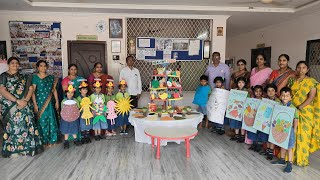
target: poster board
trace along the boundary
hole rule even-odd
[[[48,69],[48,74],[52,74],[56,77],[62,78],[62,67],[61,44],[61,22],[48,22],[50,21],[42,22],[18,21],[9,21],[9,26],[12,48],[12,55],[18,57],[20,60],[20,66],[22,69],[22,73],[34,73],[36,66],[36,62],[40,60],[46,60],[49,66]]]
[[[208,120],[219,124],[223,124],[224,122],[224,120],[228,99],[230,92],[227,90],[215,88],[210,95],[209,99],[207,103],[207,112]]]
[[[268,141],[272,143],[285,149],[288,149],[290,135],[293,124],[294,115],[296,110],[295,108],[288,107],[280,105],[275,105],[272,117],[272,121],[270,131],[269,137]]]
[[[139,60],[150,60],[148,61],[157,60],[167,60],[174,59],[180,61],[203,61],[203,40],[197,39],[170,38],[165,38],[143,37],[138,37],[136,40],[136,58]]]
[[[247,91],[243,91],[232,89],[229,96],[228,101],[226,113],[226,117],[229,118],[240,121],[242,121],[242,116],[244,108],[244,104],[247,98],[248,93]]]
[[[259,105],[261,102],[261,100],[259,99],[251,98],[247,98],[244,106],[243,117],[242,129],[244,129],[251,132],[256,133],[257,131],[257,130],[253,128],[253,126],[255,118]]]
[[[254,122],[253,128],[254,128],[266,134],[269,134],[270,130],[271,121],[273,110],[275,105],[279,104],[280,103],[269,99],[263,98],[259,106]]]

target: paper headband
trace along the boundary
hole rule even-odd
[[[108,87],[114,87],[113,81],[112,83],[111,81],[105,85]]]
[[[79,87],[79,88],[83,88],[88,87],[88,84],[84,81],[82,81]]]
[[[95,88],[103,86],[101,85],[103,84],[99,81],[95,81],[97,82],[93,83],[93,85]]]
[[[126,81],[124,80],[122,80],[118,83],[121,85],[127,85]]]

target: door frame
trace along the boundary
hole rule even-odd
[[[105,63],[104,61],[105,67],[105,71],[104,73],[108,74],[108,67],[107,50],[107,46],[106,41],[87,41],[73,40],[69,40],[67,41],[67,45],[68,61],[68,65],[71,64],[71,46],[73,43],[76,44],[89,44],[87,43],[96,44],[102,44],[106,47],[104,49]]]
[[[307,41],[306,52],[306,57],[305,61],[308,63],[310,63],[310,57],[309,59],[310,53],[310,47],[311,43],[316,42],[320,42],[320,39],[317,39],[313,40],[309,40]]]

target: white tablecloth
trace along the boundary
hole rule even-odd
[[[134,127],[135,135],[135,141],[141,143],[146,143],[151,144],[151,139],[149,136],[145,135],[144,130],[148,127],[192,127],[197,128],[198,124],[202,121],[203,117],[203,114],[195,114],[187,115],[185,120],[176,120],[164,121],[157,119],[159,120],[149,120],[146,118],[137,118],[133,117],[134,112],[130,112],[129,121]],[[161,142],[161,146],[167,145],[167,142],[175,142],[179,144],[180,144],[181,140],[174,141],[166,140],[162,140]],[[156,141],[155,139],[155,143],[156,145]]]

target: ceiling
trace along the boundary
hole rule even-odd
[[[0,0],[0,10],[31,11],[69,12],[82,12],[105,13],[145,14],[162,14],[166,15],[175,14],[182,15],[186,14],[199,15],[231,15],[227,23],[227,32],[228,36],[234,36],[243,33],[248,32],[271,25],[280,23],[309,13],[318,12],[320,9],[320,0],[273,0],[284,4],[280,6],[276,6],[271,4],[255,3],[243,3],[246,2],[256,2],[259,0],[160,0],[133,0],[119,0]]]

